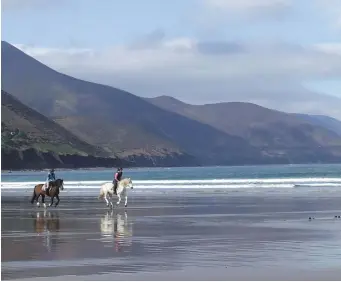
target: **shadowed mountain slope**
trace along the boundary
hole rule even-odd
[[[263,163],[263,155],[241,138],[224,133],[210,126],[177,114],[162,109],[133,94],[111,87],[81,80],[57,72],[37,61],[6,42],[2,42],[2,87],[24,103],[36,110],[55,120],[76,135],[92,145],[101,146],[109,155],[128,156],[158,156],[179,155],[194,156],[191,163],[216,164]]]
[[[311,154],[318,153],[324,154],[325,153],[339,156],[341,152],[341,138],[336,132],[325,126],[310,119],[303,119],[301,115],[290,114],[269,109],[250,103],[235,102],[200,105],[192,105],[184,103],[172,97],[164,96],[145,99],[148,101],[162,108],[201,122],[212,126],[223,132],[241,137],[249,141],[252,145],[257,147],[270,154],[281,154],[293,159],[300,154],[311,152]]]
[[[81,140],[76,136],[68,131],[60,125],[25,105],[8,93],[2,90],[1,93],[1,129],[2,169],[38,169],[48,167],[83,167],[106,166],[111,166],[121,164],[120,160],[112,158],[105,158],[105,153],[103,149],[91,145]]]
[[[86,155],[104,155],[104,150],[95,147],[81,140],[76,136],[68,131],[60,125],[25,105],[8,93],[2,90],[1,93],[1,111],[2,133],[2,147],[7,148],[13,148],[22,150],[30,148],[35,148],[41,151],[49,151],[57,153],[64,153]]]

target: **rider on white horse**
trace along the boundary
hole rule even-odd
[[[46,191],[48,190],[49,186],[49,182],[51,181],[55,181],[56,179],[54,172],[54,169],[52,169],[50,170],[48,175],[44,186],[43,185],[43,190]]]
[[[116,194],[118,198],[117,206],[118,205],[119,205],[121,201],[121,196],[125,196],[125,208],[127,205],[127,198],[128,200],[127,190],[128,188],[133,189],[133,184],[131,180],[131,178],[123,178],[118,182],[117,187]],[[113,186],[112,182],[106,182],[101,185],[100,192],[98,199],[104,198],[108,207],[110,203],[112,207],[113,205],[111,201],[111,204],[108,200],[108,196],[111,199],[113,194],[114,196]]]
[[[113,182],[114,186],[114,194],[117,195],[117,188],[118,184],[122,177],[123,171],[123,169],[122,168],[118,168],[116,173],[115,174]]]

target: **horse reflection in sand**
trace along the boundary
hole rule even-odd
[[[33,214],[34,231],[39,234],[37,235],[42,238],[43,238],[43,244],[47,249],[50,253],[51,247],[56,244],[56,238],[52,239],[51,237],[52,237],[51,233],[59,232],[60,226],[59,214],[54,212],[47,212],[46,210],[43,212],[37,212],[35,217]]]
[[[127,207],[127,198],[128,200],[127,192],[128,188],[133,189],[133,185],[131,179],[132,178],[125,178],[120,181],[119,182],[117,188],[117,194],[118,200],[116,204],[119,205],[121,201],[121,196],[125,196],[125,207]],[[104,198],[106,202],[107,206],[109,206],[109,202],[112,208],[113,207],[112,198],[114,194],[113,188],[113,184],[112,182],[108,182],[101,185],[100,192],[98,199]],[[110,203],[108,199],[108,197],[110,199]]]
[[[132,233],[133,235],[132,227],[132,223],[128,223],[128,217],[126,212],[124,212],[124,216],[120,214],[113,211],[108,211],[104,217],[101,220],[100,228],[102,237],[101,241],[108,243],[112,246],[114,243],[115,247],[115,250],[119,252],[125,247],[130,247],[132,244]]]

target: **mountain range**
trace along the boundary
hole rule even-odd
[[[74,168],[77,167],[90,167],[98,165],[119,165],[123,162],[116,158],[107,158],[103,149],[89,144],[81,140],[60,125],[28,107],[22,103],[10,94],[2,90],[1,95],[1,142],[3,162],[2,167],[6,169],[26,169],[49,166]]]
[[[6,132],[22,131],[29,138],[16,143],[2,143],[2,153],[15,151],[20,155],[22,151],[32,149],[39,152],[78,156],[95,159],[92,166],[108,166],[115,165],[120,161],[129,166],[178,166],[295,163],[341,162],[341,122],[327,117],[316,117],[307,115],[283,113],[248,103],[222,103],[198,106],[186,104],[171,97],[142,98],[119,89],[78,79],[58,72],[43,64],[6,42],[2,41],[2,98],[6,97],[2,106],[2,128]],[[20,159],[15,166],[20,168],[20,163],[33,162]],[[7,156],[3,162],[3,166],[10,161]],[[33,128],[38,128],[38,132],[32,133]],[[12,120],[18,121],[11,125]]]
[[[220,103],[216,104],[194,105],[187,104],[172,97],[163,96],[152,98],[146,98],[146,100],[164,109],[204,123],[224,132],[245,138],[253,145],[258,147],[271,146],[275,146],[282,147],[287,145],[296,147],[302,146],[307,147],[311,142],[320,145],[333,146],[339,144],[338,136],[341,132],[341,122],[329,117],[300,114],[291,114],[265,108],[251,103],[239,102]],[[293,131],[301,132],[301,135],[293,135]],[[319,140],[319,136],[327,137],[329,139]],[[313,130],[315,134],[306,135]]]

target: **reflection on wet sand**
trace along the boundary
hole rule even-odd
[[[59,214],[58,212],[54,212],[46,211],[46,210],[42,212],[37,212],[35,216],[33,215],[31,216],[35,219],[33,219],[34,231],[43,239],[42,242],[44,246],[49,251],[47,252],[51,252],[53,246],[56,246],[57,240],[57,238],[53,239],[51,239],[51,233],[58,232],[60,229],[60,223]]]
[[[132,238],[133,232],[132,227],[132,223],[128,221],[128,217],[127,212],[124,212],[124,215],[114,211],[108,211],[105,216],[101,218],[100,224],[101,236],[101,241],[105,243],[106,246],[113,247],[114,245],[116,252],[120,252],[124,251],[124,248],[132,246]]]
[[[341,226],[334,216],[340,214],[340,192],[323,197],[318,195],[299,197],[293,196],[289,193],[284,195],[271,194],[266,197],[262,194],[236,196],[231,194],[209,195],[201,195],[185,194],[179,202],[179,195],[155,196],[151,202],[149,196],[135,196],[133,208],[124,213],[124,209],[104,210],[100,203],[89,206],[92,196],[81,198],[70,196],[69,203],[76,203],[72,207],[49,210],[36,214],[37,210],[18,209],[17,200],[13,202],[13,197],[2,197],[2,279],[81,280],[199,280],[251,280],[317,280],[336,280],[341,277],[340,262]],[[314,216],[315,220],[308,221],[308,216]]]

